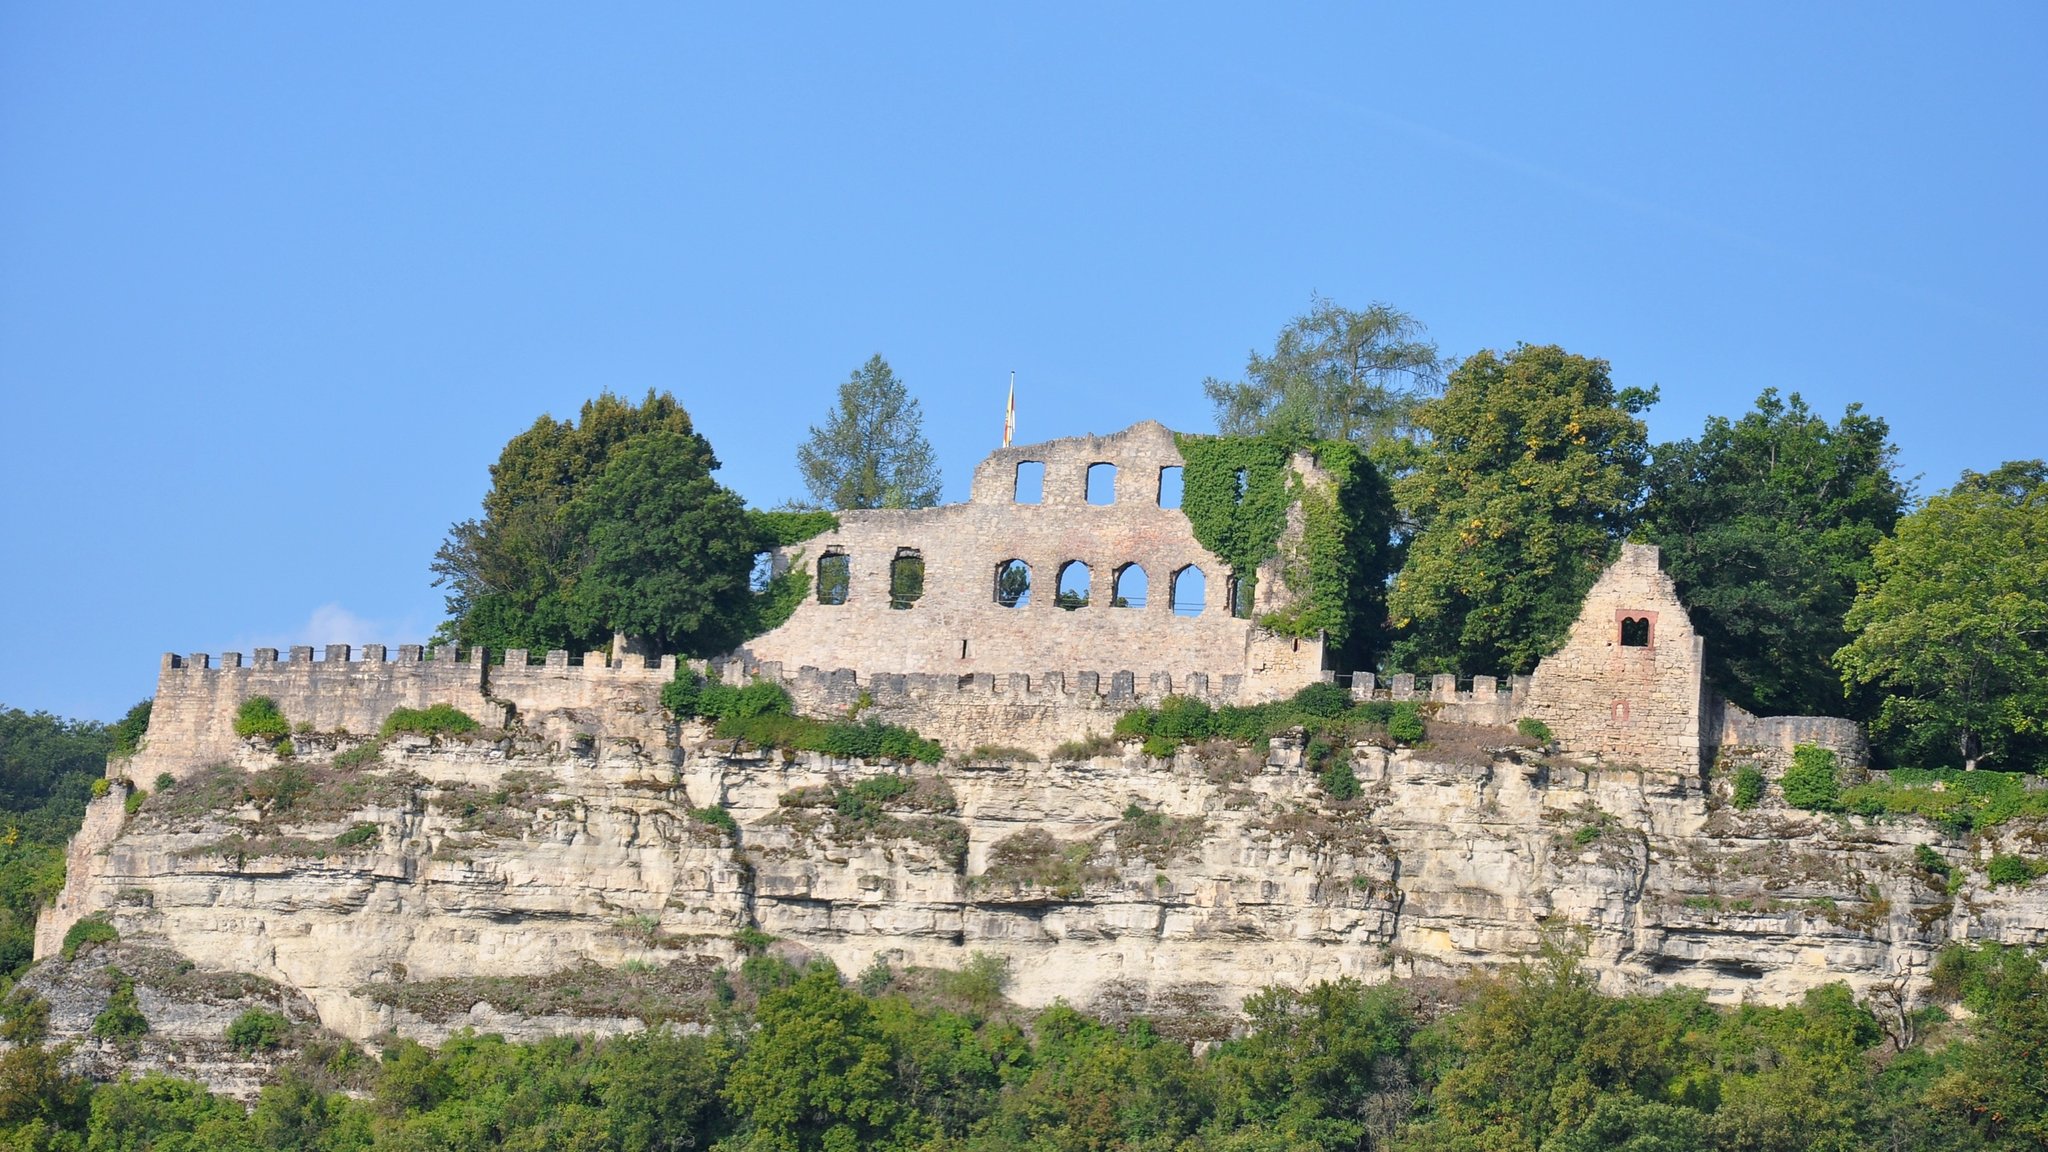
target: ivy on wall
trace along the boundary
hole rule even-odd
[[[1246,585],[1244,595],[1251,596],[1258,566],[1279,554],[1290,506],[1300,503],[1304,530],[1299,545],[1282,558],[1281,579],[1297,598],[1286,610],[1262,617],[1259,624],[1285,636],[1325,635],[1339,669],[1372,668],[1385,644],[1385,582],[1394,558],[1390,538],[1393,509],[1388,485],[1358,446],[1345,441],[1320,441],[1306,448],[1330,483],[1309,488],[1291,466],[1292,447],[1279,437],[1176,436],[1184,462],[1182,507],[1198,542],[1224,560]]]
[[[840,520],[830,511],[770,511],[750,510],[749,514],[762,548],[787,547],[803,542],[829,531],[836,531],[840,526]]]

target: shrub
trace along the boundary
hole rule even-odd
[[[437,703],[425,709],[398,708],[386,718],[380,729],[380,735],[387,737],[399,733],[433,736],[466,734],[477,730],[482,726],[474,718],[449,704]]]
[[[116,982],[108,1002],[92,1023],[91,1033],[95,1038],[122,1040],[143,1036],[149,1031],[147,1019],[141,1012],[132,980],[117,969],[109,969]]]
[[[674,719],[682,720],[700,715],[700,702],[705,683],[704,678],[688,666],[679,663],[675,677],[661,689],[661,705]]]
[[[244,700],[238,708],[232,728],[237,736],[269,738],[274,741],[283,741],[290,736],[290,723],[271,697],[258,695]]]
[[[1148,757],[1159,759],[1173,759],[1180,745],[1179,741],[1163,735],[1152,735],[1145,738],[1142,745],[1142,752]]]
[[[105,798],[111,791],[111,783],[106,777],[97,777],[92,780],[90,787],[90,793],[93,799]]]
[[[140,810],[147,798],[148,793],[139,788],[131,788],[124,800],[124,809],[125,813],[132,816]]]
[[[964,1002],[977,1011],[988,1012],[1000,1005],[1010,980],[1011,964],[1010,959],[976,951],[959,970],[941,974],[937,982],[944,992]]]
[[[707,826],[721,830],[729,836],[738,837],[738,823],[726,808],[720,805],[700,808],[693,807],[688,810],[691,818]]]
[[[1334,760],[1318,774],[1318,782],[1324,793],[1332,800],[1347,801],[1355,799],[1360,795],[1361,789],[1359,782],[1348,760],[1340,758]]]
[[[118,942],[119,937],[118,930],[100,914],[83,918],[73,924],[65,935],[61,950],[62,958],[67,961],[73,960],[82,948],[98,944]]]
[[[1404,701],[1396,703],[1393,713],[1387,722],[1388,735],[1398,743],[1411,745],[1424,739],[1426,732],[1425,726],[1417,707],[1413,702]]]
[[[1796,808],[1812,811],[1834,811],[1840,808],[1840,789],[1836,777],[1837,758],[1833,751],[1810,745],[1800,745],[1794,748],[1793,762],[1780,781],[1780,788],[1787,804]]]
[[[246,1054],[276,1049],[282,1045],[290,1029],[290,1020],[281,1014],[259,1009],[250,1009],[240,1014],[226,1029],[224,1037],[228,1044],[239,1052]]]
[[[170,772],[162,772],[154,779],[155,791],[161,792],[170,788],[177,782]]]
[[[112,755],[118,757],[132,756],[139,751],[152,712],[153,700],[144,700],[135,706],[108,730],[113,738]]]
[[[1028,750],[1019,747],[1000,745],[978,745],[961,759],[966,763],[1016,763],[1037,762],[1038,756]]]
[[[1737,809],[1746,810],[1756,807],[1765,795],[1766,781],[1762,772],[1754,765],[1744,765],[1735,774],[1732,790],[1732,802]]]
[[[1523,717],[1516,722],[1516,728],[1521,735],[1542,745],[1548,745],[1553,742],[1554,736],[1550,728],[1543,721],[1529,717]]]
[[[1986,867],[1987,882],[1994,887],[2024,885],[2039,877],[2048,867],[2018,855],[2001,853],[1993,856]]]
[[[1952,875],[1952,866],[1937,852],[1926,844],[1915,845],[1914,856],[1917,867],[1930,874],[1946,878]]]
[[[1344,715],[1352,706],[1353,702],[1348,690],[1333,683],[1314,683],[1306,686],[1297,692],[1290,702],[1297,711],[1303,715],[1328,719],[1333,719]]]
[[[335,846],[344,848],[360,846],[377,838],[378,830],[375,824],[360,821],[334,838]]]
[[[1052,749],[1050,756],[1054,762],[1090,760],[1099,756],[1119,754],[1120,750],[1119,737],[1091,735],[1082,740],[1064,742]]]

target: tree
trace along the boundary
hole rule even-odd
[[[1739,705],[1766,714],[1842,715],[1852,711],[1830,657],[1849,640],[1842,622],[1860,584],[1870,578],[1873,546],[1892,531],[1905,507],[1908,491],[1893,473],[1895,454],[1886,423],[1851,405],[1835,425],[1813,413],[1796,393],[1784,400],[1768,388],[1741,419],[1710,418],[1700,438],[1658,446],[1649,474],[1648,494],[1637,538],[1661,545],[1666,566],[1704,639],[1708,678]]]
[[[1271,356],[1250,352],[1243,381],[1204,380],[1203,389],[1215,407],[1218,430],[1225,435],[1279,434],[1290,441],[1352,440],[1368,443],[1407,432],[1416,404],[1436,391],[1442,379],[1437,347],[1422,337],[1426,329],[1409,315],[1377,301],[1363,311],[1348,310],[1316,295],[1308,312],[1293,319],[1278,335]]]
[[[744,639],[743,626],[751,600],[748,578],[756,540],[742,501],[710,477],[717,463],[703,437],[661,430],[637,437],[612,454],[603,471],[580,491],[568,518],[587,545],[587,558],[571,594],[571,618],[589,634],[607,636],[616,629],[653,640],[662,651],[700,657],[715,654]]]
[[[443,638],[469,646],[583,651],[605,647],[615,630],[635,631],[701,654],[719,637],[705,615],[731,606],[728,570],[733,555],[750,556],[756,535],[733,495],[708,477],[719,464],[674,396],[651,391],[638,406],[607,392],[582,406],[578,422],[542,418],[507,444],[492,472],[482,517],[453,525],[432,566],[438,583],[450,586]],[[706,582],[686,592],[654,568],[666,562]],[[742,562],[737,579],[744,592],[746,568]]]
[[[879,353],[854,372],[839,388],[838,402],[822,428],[811,426],[807,442],[798,448],[798,465],[815,502],[829,509],[920,508],[937,504],[942,486],[935,454],[921,431],[921,408]]]
[[[1399,637],[1391,651],[1395,666],[1412,672],[1525,672],[1560,643],[1585,594],[1628,527],[1640,496],[1647,449],[1646,426],[1636,415],[1655,401],[1655,390],[1613,389],[1605,361],[1572,355],[1557,347],[1521,345],[1507,355],[1480,351],[1453,371],[1443,396],[1420,405],[1414,421],[1428,440],[1390,444],[1380,455],[1395,469],[1394,498],[1415,531],[1387,604]]]
[[[1965,471],[1955,487],[1937,495],[1899,522],[1894,537],[1875,546],[1873,578],[1857,596],[1845,619],[1853,639],[1835,655],[1847,685],[1874,685],[1885,692],[1874,725],[1892,759],[1931,766],[1960,763],[1969,769],[1986,760],[2006,769],[2039,768],[2048,758],[2048,464],[2037,460],[2007,463],[1988,475]]]

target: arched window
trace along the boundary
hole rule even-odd
[[[921,596],[924,589],[924,563],[919,552],[910,548],[899,548],[891,566],[890,605],[891,609],[910,609]]]
[[[847,601],[850,583],[850,559],[845,553],[829,552],[820,557],[817,566],[816,598],[820,604],[841,605]]]
[[[1639,647],[1649,647],[1651,642],[1651,621],[1648,617],[1624,616],[1620,623],[1620,642],[1622,646]]]
[[[1130,563],[1116,569],[1113,575],[1112,608],[1144,608],[1148,591],[1148,576],[1140,564]]]
[[[1114,503],[1117,471],[1116,465],[1104,462],[1091,464],[1088,468],[1086,482],[1086,502],[1091,505],[1108,505]]]
[[[1077,560],[1068,562],[1061,566],[1058,575],[1055,602],[1058,607],[1069,610],[1084,608],[1089,602],[1092,572],[1086,563]]]
[[[1021,504],[1037,504],[1042,502],[1044,467],[1043,462],[1033,461],[1024,461],[1017,464],[1014,485],[1014,502]]]
[[[1184,483],[1184,471],[1182,466],[1163,466],[1159,470],[1158,506],[1164,509],[1177,509],[1181,507]]]
[[[994,580],[994,600],[998,605],[1008,608],[1020,608],[1029,602],[1031,583],[1031,572],[1028,564],[1020,559],[1009,559],[998,564],[995,569]]]
[[[1177,570],[1173,575],[1171,582],[1171,606],[1174,614],[1184,616],[1196,616],[1201,614],[1205,606],[1206,592],[1206,576],[1198,566],[1190,565]]]

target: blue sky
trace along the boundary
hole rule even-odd
[[[879,350],[921,399],[953,500],[999,437],[1004,384],[1017,371],[1021,440],[1116,429],[1148,416],[1191,431],[1211,427],[1198,382],[1234,372],[1317,292],[1354,306],[1381,299],[1417,315],[1449,354],[1542,341],[1611,360],[1618,385],[1662,385],[1655,437],[1695,435],[1707,414],[1740,414],[1764,386],[1799,392],[1829,415],[1856,401],[1891,422],[1905,471],[1933,491],[1962,469],[2046,454],[2043,341],[2048,10],[2039,5],[1467,6],[1073,6],[1013,15],[987,5],[778,7],[772,15],[668,5],[52,5],[3,2],[0,22],[0,704],[109,719],[152,691],[158,654],[273,644],[420,640],[440,616],[427,565],[447,524],[472,513],[500,446],[544,411],[567,416],[598,390],[676,392],[724,460],[722,480],[764,507],[798,494],[793,450],[849,371]]]

